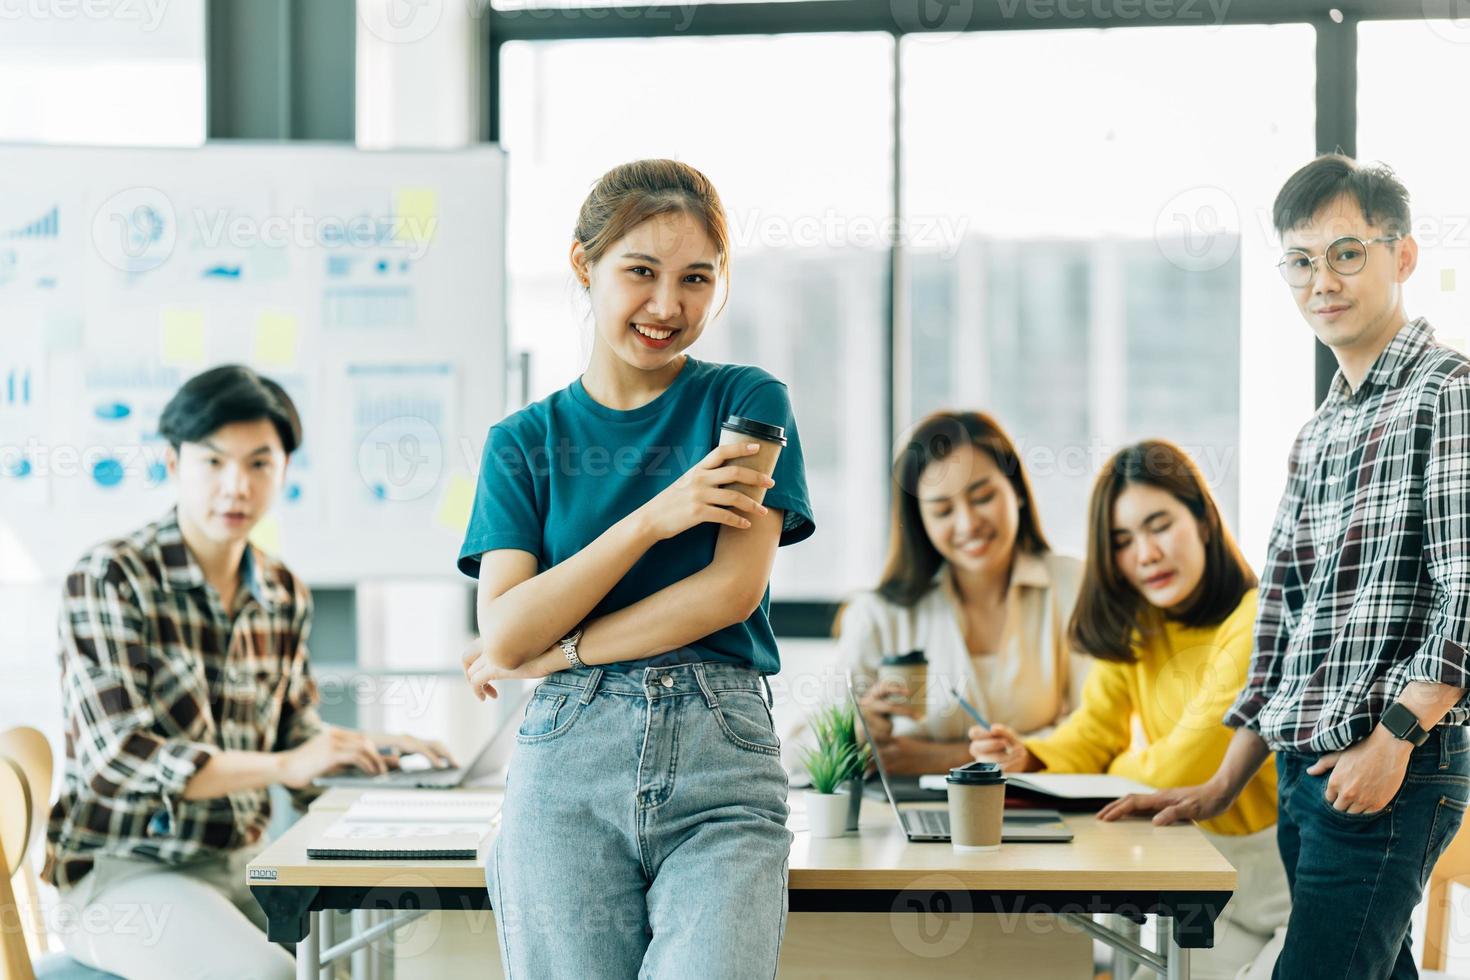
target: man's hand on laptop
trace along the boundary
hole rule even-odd
[[[355,767],[366,773],[375,775],[389,771],[389,763],[379,753],[372,737],[359,732],[327,725],[320,733],[295,748],[279,753],[280,782],[293,789],[305,788],[318,776],[348,767]]]
[[[420,739],[412,735],[369,735],[375,744],[380,755],[393,768],[399,768],[406,756],[421,756],[429,762],[428,768],[440,769],[453,767],[457,765],[448,749],[440,742]],[[411,764],[408,768],[414,768]]]

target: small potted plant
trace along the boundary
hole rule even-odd
[[[848,745],[854,754],[854,762],[846,784],[838,790],[838,794],[847,794],[849,802],[846,824],[847,831],[858,831],[865,773],[871,758],[872,747],[866,743],[859,745],[857,737],[857,722],[854,709],[849,702],[833,707],[830,725],[834,739]]]
[[[848,705],[836,705],[819,710],[812,718],[810,724],[817,747],[804,753],[803,760],[811,778],[811,789],[807,794],[807,809],[811,833],[815,837],[836,837],[849,830],[856,830],[861,800],[861,780],[870,757],[870,747],[856,742],[854,710]]]

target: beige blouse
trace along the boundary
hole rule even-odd
[[[864,683],[874,680],[883,656],[923,649],[928,661],[929,684],[923,721],[895,717],[894,733],[948,741],[962,739],[973,722],[937,679],[945,678],[992,723],[1000,722],[1021,733],[1045,732],[1081,704],[1081,689],[1092,658],[1072,651],[1065,636],[1082,578],[1082,563],[1074,558],[1052,554],[1016,554],[1006,601],[1006,623],[998,650],[972,658],[966,644],[963,610],[947,563],[936,573],[937,586],[910,608],[897,605],[872,592],[858,594],[845,609],[841,623],[839,666]]]

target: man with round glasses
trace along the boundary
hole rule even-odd
[[[1345,235],[1333,241],[1321,255],[1314,257],[1304,248],[1291,248],[1286,250],[1278,264],[1284,280],[1294,288],[1301,288],[1311,285],[1316,276],[1316,262],[1325,261],[1330,269],[1339,276],[1355,275],[1363,269],[1367,262],[1369,245],[1396,242],[1403,239],[1402,234],[1394,233],[1373,238],[1366,241],[1353,235]]]
[[[1327,398],[1297,436],[1262,578],[1251,675],[1224,722],[1237,730],[1214,778],[1200,786],[1128,798],[1103,813],[1104,818],[1153,811],[1156,823],[1208,818],[1225,811],[1272,751],[1277,755],[1279,802],[1278,842],[1292,895],[1292,910],[1275,977],[1415,977],[1408,924],[1431,869],[1462,822],[1470,787],[1470,514],[1470,359],[1436,342],[1428,323],[1404,312],[1402,287],[1418,263],[1406,189],[1386,166],[1363,166],[1341,155],[1324,155],[1291,175],[1276,199],[1272,217],[1285,249],[1277,266],[1306,322],[1340,365]]]

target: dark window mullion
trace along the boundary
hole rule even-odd
[[[1315,52],[1316,72],[1316,153],[1340,152],[1356,157],[1357,107],[1357,17],[1346,14],[1340,22],[1327,18],[1315,22],[1316,38]],[[1319,341],[1314,341],[1315,355],[1314,388],[1314,405],[1320,405],[1326,397],[1338,365],[1330,349]]]

